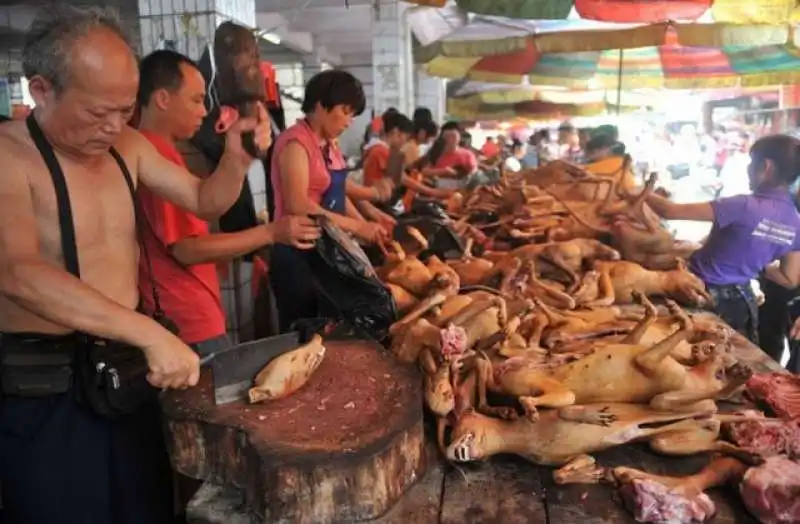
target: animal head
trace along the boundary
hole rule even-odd
[[[458,420],[453,429],[450,445],[446,448],[446,458],[453,462],[471,462],[485,459],[492,454],[487,445],[487,439],[492,419],[479,414],[472,409],[467,409]]]
[[[436,373],[432,378],[429,374],[425,376],[425,401],[431,411],[443,417],[455,409],[455,397],[451,381],[450,365],[445,364],[440,366]]]
[[[746,383],[753,374],[753,370],[747,365],[738,361],[732,356],[726,353],[716,352],[714,356],[704,363],[698,365],[693,368],[694,372],[704,375],[720,389],[728,389],[737,387]]]

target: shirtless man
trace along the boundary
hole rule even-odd
[[[148,381],[159,388],[186,388],[198,383],[199,358],[187,345],[150,318],[136,312],[138,259],[134,207],[122,170],[109,151],[115,148],[130,172],[134,184],[144,183],[156,194],[201,217],[210,219],[225,212],[239,195],[247,168],[253,160],[242,148],[241,133],[253,131],[257,145],[265,151],[271,139],[267,117],[237,121],[226,136],[226,152],[215,174],[201,181],[160,155],[148,140],[127,125],[135,106],[138,83],[137,59],[114,15],[105,11],[48,5],[35,19],[27,35],[22,64],[36,105],[33,122],[9,122],[0,127],[0,152],[5,166],[0,192],[0,328],[3,334],[0,355],[14,349],[35,352],[77,344],[70,333],[81,332],[143,350],[149,367]],[[156,410],[148,409],[111,422],[77,403],[71,390],[34,398],[6,393],[0,402],[0,472],[7,523],[154,524],[171,521],[171,481]],[[69,189],[81,278],[72,276],[65,268],[54,183],[49,170],[29,131],[37,125],[53,148]],[[3,360],[2,378],[11,373]]]

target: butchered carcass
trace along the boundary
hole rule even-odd
[[[800,465],[782,456],[775,456],[767,459],[764,464],[758,467],[751,468],[746,472],[740,485],[741,496],[749,512],[765,524],[791,524],[800,522]]]

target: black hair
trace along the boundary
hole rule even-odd
[[[319,73],[313,76],[306,85],[302,107],[302,111],[306,114],[312,113],[318,104],[324,109],[329,111],[338,105],[343,105],[352,109],[355,115],[360,115],[366,107],[366,101],[362,83],[349,72],[337,69],[331,69]]]
[[[434,121],[433,115],[430,109],[425,107],[418,107],[414,111],[412,119],[416,122],[421,121]]]
[[[382,116],[383,128],[383,133],[388,133],[394,130],[398,130],[402,133],[406,133],[410,134],[413,132],[414,128],[412,121],[405,115],[395,111],[396,112],[387,112]]]
[[[186,56],[171,50],[156,50],[142,59],[140,65],[140,76],[137,100],[139,107],[146,107],[154,93],[160,89],[164,89],[170,92],[174,92],[180,89],[183,83],[183,74],[181,70],[181,64],[197,68],[196,63]]]
[[[442,133],[446,131],[452,130],[461,131],[460,127],[458,123],[459,122],[452,121],[448,121],[441,127],[441,131]]]
[[[510,147],[512,151],[516,151],[521,149],[524,145],[523,142],[516,138],[512,140],[512,142]]]
[[[800,174],[800,140],[788,135],[778,134],[763,137],[756,141],[751,148],[750,153],[753,164],[758,167],[768,159],[775,164],[776,174],[779,181],[789,185],[793,184]]]
[[[560,123],[558,130],[560,132],[573,132],[575,131],[575,127],[571,122],[567,121]]]
[[[420,131],[424,131],[427,137],[434,137],[438,134],[439,130],[437,124],[432,120],[414,120],[414,134],[417,135]]]

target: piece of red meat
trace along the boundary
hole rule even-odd
[[[440,344],[442,357],[446,360],[451,362],[459,359],[465,353],[466,349],[467,337],[466,332],[463,327],[457,326],[452,324],[440,331]]]
[[[765,419],[755,419],[751,421],[733,423],[725,425],[725,433],[729,440],[740,447],[756,453],[764,457],[768,457],[776,455],[787,455],[791,457],[800,456],[800,418],[787,420]]]
[[[705,522],[713,517],[716,512],[715,504],[704,492],[693,498],[688,498],[677,493],[669,487],[650,479],[635,479],[619,488],[619,493],[625,505],[632,514],[637,522],[656,524],[695,524]]]
[[[769,406],[775,414],[783,418],[800,418],[800,377],[784,372],[772,372],[774,373],[758,374],[749,379],[746,385],[746,391],[752,398]]]
[[[769,457],[764,464],[758,467],[750,468],[744,476],[740,486],[740,493],[743,501],[749,512],[764,524],[791,524],[800,522],[800,467],[797,463],[782,456]]]

